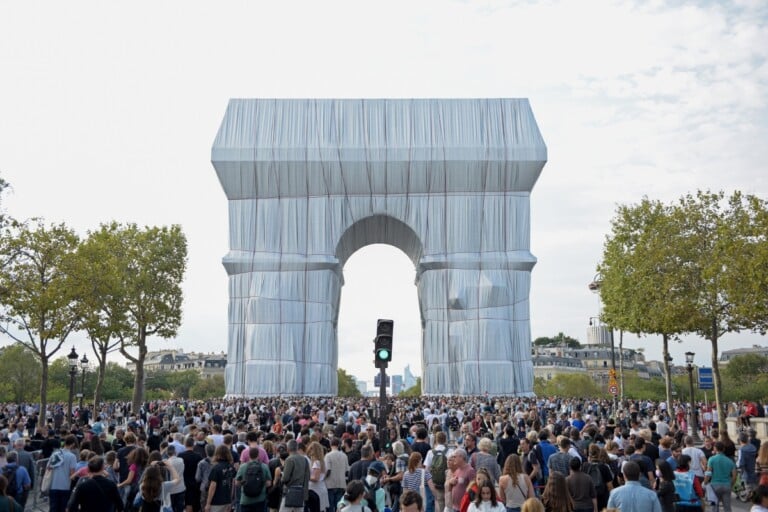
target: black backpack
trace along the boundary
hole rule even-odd
[[[589,475],[595,488],[597,496],[604,496],[607,491],[607,487],[604,481],[602,473],[599,465],[595,463],[587,462],[585,465],[585,473]]]
[[[379,512],[377,507],[376,500],[376,492],[379,488],[379,484],[377,482],[374,486],[370,486],[366,481],[363,481],[365,489],[364,497],[367,502],[369,508],[371,512]]]
[[[18,493],[16,475],[17,471],[17,467],[13,467],[5,466],[2,471],[2,475],[7,479],[6,495],[11,497],[16,498]]]
[[[244,478],[243,488],[243,492],[247,497],[258,498],[265,488],[265,480],[262,465],[259,461],[251,461],[248,464]]]

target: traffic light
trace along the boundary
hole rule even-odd
[[[375,368],[387,368],[388,364],[392,359],[392,344],[393,324],[392,320],[379,319],[377,322],[377,333],[374,341],[375,343],[374,353],[375,357]]]

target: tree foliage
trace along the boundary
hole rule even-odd
[[[721,333],[748,330],[765,332],[768,325],[768,235],[768,209],[764,200],[736,192],[726,199],[725,194],[698,191],[696,195],[688,194],[669,206],[645,198],[639,205],[619,207],[604,249],[603,259],[598,268],[602,278],[600,290],[606,322],[615,327],[631,332],[662,335],[665,345],[669,337],[682,333],[695,333],[711,341],[715,393],[721,424],[725,422],[718,357],[718,341]]]
[[[421,377],[417,377],[415,385],[403,391],[399,395],[400,397],[409,398],[417,398],[422,395],[421,388]]]
[[[357,397],[362,396],[353,377],[347,373],[343,368],[337,368],[338,390],[338,396],[345,397]]]
[[[606,396],[606,393],[590,375],[581,374],[557,374],[550,380],[546,381],[542,379],[538,382],[540,391],[542,396],[574,396],[589,397]],[[534,383],[536,390],[536,379]]]
[[[737,383],[737,388],[742,387],[751,387],[759,384],[768,385],[768,358],[759,354],[743,354],[732,358],[725,367],[724,372],[725,376],[732,382]],[[764,391],[764,396],[768,396]],[[768,392],[768,388],[764,390]]]
[[[5,325],[0,326],[0,330],[31,351],[39,361],[41,367],[40,394],[41,410],[45,410],[47,399],[48,369],[50,360],[59,350],[69,335],[77,327],[78,317],[74,304],[72,277],[68,272],[79,241],[77,235],[63,224],[47,226],[40,221],[30,226],[26,224],[5,233],[0,242],[0,249],[5,264],[0,269],[0,302],[3,308],[0,314]]]
[[[575,338],[568,336],[561,332],[558,333],[558,334],[552,337],[541,337],[537,338],[533,341],[533,345],[537,347],[557,347],[566,346],[569,348],[577,349],[582,347],[581,343]]]
[[[123,278],[121,274],[121,254],[118,250],[117,235],[120,228],[115,222],[109,225],[102,225],[98,231],[89,232],[87,238],[79,245],[73,271],[78,313],[81,318],[81,326],[88,334],[97,362],[97,379],[94,394],[94,403],[100,403],[102,399],[102,392],[106,376],[107,358],[109,353],[118,349],[120,345],[119,333],[126,330],[127,302],[124,297]]]
[[[144,362],[147,352],[147,339],[151,336],[170,338],[175,336],[181,322],[183,296],[181,286],[186,267],[187,255],[186,238],[179,226],[138,228],[134,223],[125,226],[114,225],[110,227],[111,245],[119,256],[117,264],[122,292],[121,307],[126,314],[117,335],[120,340],[120,352],[135,365],[135,377],[132,402],[134,410],[138,410],[144,399]],[[128,349],[136,350],[136,356]]]
[[[190,389],[190,396],[200,400],[215,399],[221,399],[225,394],[225,381],[223,375],[214,375],[209,378],[202,378]]]
[[[0,373],[3,377],[0,381],[0,395],[3,402],[10,401],[21,403],[29,401],[35,401],[39,398],[40,380],[41,376],[40,365],[34,354],[22,344],[16,343],[3,348],[0,358]]]

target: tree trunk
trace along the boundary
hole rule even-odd
[[[94,418],[96,413],[100,408],[101,398],[104,381],[105,377],[107,360],[107,346],[99,343],[98,348],[97,357],[99,360],[99,364],[97,380],[94,392]]]
[[[145,382],[144,361],[147,353],[146,340],[146,331],[141,327],[137,344],[138,348],[138,356],[135,361],[135,368],[136,370],[134,384],[134,389],[132,403],[132,413],[138,417],[141,406],[144,400],[144,388]]]
[[[667,406],[667,412],[671,415],[672,408],[671,395],[671,380],[669,350],[668,344],[669,338],[667,334],[662,334],[663,344],[663,356],[665,376],[665,391]]]
[[[715,393],[715,398],[718,417],[719,430],[727,430],[726,417],[726,412],[722,406],[721,395],[721,379],[718,361],[718,325],[717,318],[712,318],[712,325],[711,339],[712,351],[712,365]]]
[[[619,348],[620,354],[619,353],[620,361],[619,367],[620,381],[620,394],[622,405],[624,405],[624,365],[623,342],[623,330],[620,330]]]
[[[47,431],[47,414],[46,416],[47,403],[48,365],[48,357],[41,354],[40,356],[41,368],[40,400],[40,409],[38,417],[38,428],[42,432]]]

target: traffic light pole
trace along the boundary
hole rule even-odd
[[[380,393],[378,421],[378,425],[380,444],[380,451],[384,450],[389,437],[387,431],[388,406],[386,392],[387,383],[386,380],[386,370],[390,361],[392,360],[392,341],[394,321],[385,319],[377,319],[377,333],[374,342],[374,362],[376,367],[380,369],[380,378],[379,387]]]
[[[379,419],[378,423],[380,450],[383,452],[388,439],[387,432],[387,428],[388,407],[386,391],[386,369],[383,367],[380,368],[379,405]]]

